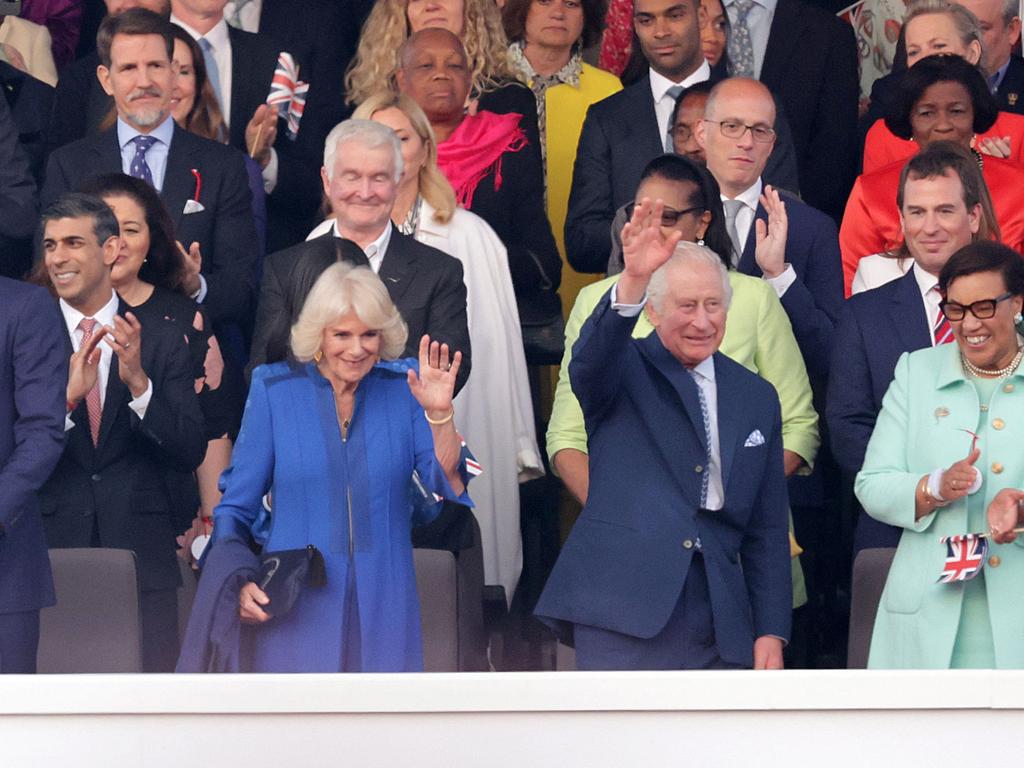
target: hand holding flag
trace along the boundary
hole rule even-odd
[[[291,54],[281,51],[273,78],[270,92],[266,100],[267,104],[277,109],[280,117],[286,120],[289,137],[292,141],[296,138],[305,106],[306,98],[310,85],[299,80],[299,68]]]

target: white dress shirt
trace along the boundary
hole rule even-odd
[[[718,426],[717,390],[713,357],[709,357],[688,371],[703,394],[708,416],[710,431],[708,438],[710,442],[710,455],[707,468],[708,474],[708,489],[705,508],[709,510],[720,510],[724,505],[724,488],[722,479],[720,445]],[[618,302],[617,292],[618,282],[612,287],[610,296],[611,308],[623,317],[637,317],[648,300],[646,290],[639,304],[626,304]]]
[[[80,349],[84,333],[79,327],[81,321],[87,317],[61,298],[59,304],[75,353]],[[105,403],[106,391],[113,351],[109,344],[104,340],[99,343],[100,357],[98,365],[98,380],[101,408]],[[114,327],[114,320],[120,302],[116,294],[112,292],[111,299],[92,317],[98,323],[93,332],[97,334],[102,326]],[[144,394],[129,401],[129,406],[138,416],[140,420],[144,418],[153,392],[151,379]],[[71,415],[67,414],[65,422],[65,432],[76,425],[71,419]]]
[[[170,20],[181,27],[197,41],[204,38],[208,41],[212,49],[212,54],[217,66],[220,94],[220,104],[225,125],[230,126],[232,82],[232,49],[226,20],[222,17],[218,23],[204,35],[194,29],[173,14]]]
[[[389,222],[380,235],[363,250],[374,273],[379,273],[380,268],[389,244],[393,225]],[[338,228],[337,220],[335,219],[331,228],[335,237],[341,238],[344,237],[340,232]],[[324,225],[321,225],[311,233],[307,240],[326,232],[316,232]]]
[[[710,78],[710,67],[705,59],[696,70],[682,81],[677,83],[655,72],[652,67],[649,71],[649,79],[658,125],[660,142],[664,146],[668,133],[670,117],[676,100],[668,95],[668,90],[674,86],[679,85],[685,89],[694,84],[706,81]]]
[[[915,262],[912,269],[924,304],[931,345],[935,347],[934,329],[941,311],[939,305],[942,299],[938,289],[938,278],[924,270]]]
[[[754,3],[747,16],[746,21],[750,36],[753,55],[753,75],[755,79],[760,79],[772,22],[777,4],[777,0],[754,0]],[[725,8],[732,26],[736,24],[736,11],[733,0],[725,0]]]
[[[754,184],[732,199],[738,200],[744,204],[737,213],[735,223],[738,237],[741,243],[747,243],[751,228],[753,226],[759,201],[763,186],[760,177]],[[796,279],[796,274],[791,265],[787,263],[782,273],[772,279],[764,275],[765,280],[771,285],[780,299]],[[723,194],[721,198],[723,203],[730,198]]]
[[[131,166],[137,152],[137,148],[133,141],[137,136],[146,135],[156,140],[145,154],[145,159],[151,173],[153,185],[158,192],[162,191],[169,152],[175,126],[172,115],[168,114],[162,123],[147,134],[143,134],[126,123],[119,117],[116,122],[116,128],[122,163],[123,174],[130,175]]]
[[[258,33],[261,16],[261,12],[263,3],[262,0],[249,0],[242,8],[240,15],[240,28],[245,31],[252,33]],[[225,19],[232,19],[235,13],[236,4],[235,0],[230,0],[225,5],[223,13]]]

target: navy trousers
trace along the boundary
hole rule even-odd
[[[639,638],[600,628],[577,624],[574,629],[577,670],[650,670],[739,669],[744,667],[721,660],[717,647],[706,574],[703,558],[695,553],[679,599],[665,627],[652,638]]]
[[[38,610],[14,613],[0,614],[0,674],[32,674],[36,672],[40,622]]]

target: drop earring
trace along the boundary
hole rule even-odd
[[[697,240],[696,244],[700,246],[705,246],[705,242],[703,238],[701,238]]]
[[[313,358],[314,362],[318,363],[321,361],[323,354],[321,349],[319,349],[314,353]]]
[[[1024,314],[1023,316],[1021,312],[1018,312],[1014,317],[1014,324],[1017,325],[1021,324],[1024,319]]]

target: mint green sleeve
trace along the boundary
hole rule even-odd
[[[755,362],[758,373],[775,387],[781,404],[783,448],[799,455],[806,462],[808,472],[812,469],[819,445],[818,415],[813,406],[811,388],[802,355],[795,339],[789,319],[773,289],[762,281],[764,288],[760,293],[757,344],[755,352]]]
[[[617,278],[609,278],[583,288],[579,293],[566,323],[565,332],[565,348],[559,372],[546,438],[546,450],[554,472],[554,456],[561,450],[569,448],[588,454],[587,440],[584,417],[578,401],[572,390],[569,374],[569,365],[572,358],[572,348],[578,338],[583,324],[597,306],[601,298]]]
[[[908,443],[910,439],[909,408],[911,396],[910,353],[903,353],[897,362],[894,379],[887,391],[867,449],[863,466],[855,481],[855,493],[867,514],[883,523],[919,532],[929,528],[936,516],[935,511],[915,522],[915,494],[922,473],[911,473],[908,466]]]

